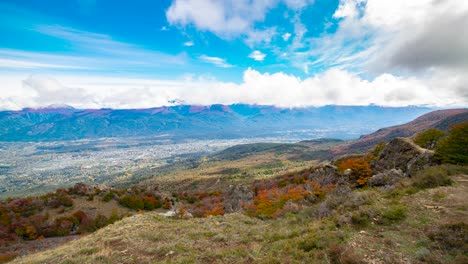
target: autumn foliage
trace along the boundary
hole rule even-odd
[[[311,192],[306,191],[302,186],[298,185],[285,188],[275,188],[268,190],[260,190],[254,199],[254,204],[247,206],[247,210],[248,214],[259,217],[264,218],[275,218],[289,211],[294,211],[300,207],[298,206],[293,206],[290,204],[286,206],[287,202],[296,202],[305,198]]]
[[[179,201],[183,202],[188,203],[186,208],[183,209],[195,217],[203,217],[220,215],[224,215],[224,194],[219,191],[215,191],[210,193],[204,192],[181,192],[175,195]]]
[[[247,214],[251,216],[267,219],[276,218],[289,212],[295,212],[301,209],[303,206],[322,199],[335,188],[335,184],[330,184],[323,186],[317,181],[313,177],[311,173],[316,168],[312,168],[294,172],[290,172],[273,179],[268,180],[258,181],[253,184],[253,189],[256,194],[252,204],[248,204],[244,205]]]
[[[122,218],[114,212],[108,217],[101,215],[91,217],[83,211],[79,210],[73,211],[74,201],[74,197],[85,197],[98,194],[102,191],[93,187],[88,186],[79,183],[74,186],[67,189],[57,189],[57,191],[40,196],[23,198],[0,200],[0,243],[11,241],[19,239],[26,240],[33,240],[56,236],[64,236],[72,234],[80,234],[94,231]],[[49,216],[53,211],[59,215],[53,217]],[[154,202],[150,198],[150,203]]]
[[[372,175],[372,170],[367,160],[361,157],[354,157],[346,159],[337,162],[338,171],[343,174],[346,170],[350,169],[352,171],[349,175],[350,181],[355,183],[358,186],[364,186]]]

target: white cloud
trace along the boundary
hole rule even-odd
[[[276,27],[264,29],[256,28],[256,23],[263,22],[268,12],[283,2],[291,9],[298,10],[314,2],[311,0],[214,0],[174,0],[166,13],[167,19],[171,25],[187,26],[191,25],[202,31],[210,31],[222,38],[229,39],[236,37],[243,37],[248,45],[252,46],[259,43],[269,43],[276,32]]]
[[[207,63],[210,63],[216,66],[223,68],[230,68],[234,66],[228,63],[227,63],[225,59],[217,57],[213,57],[205,55],[201,55],[200,57],[199,55],[199,59]]]
[[[361,65],[366,69],[379,73],[387,71],[418,70],[427,70],[432,68],[455,67],[468,67],[468,39],[464,36],[468,35],[468,1],[448,0],[439,1],[429,0],[342,0],[333,17],[342,19],[336,34],[327,36],[322,40],[318,39],[313,42],[323,50],[339,49],[344,48],[334,57],[330,57],[328,52],[319,59],[329,64],[342,62],[343,57],[355,56],[360,52],[362,61]]]
[[[294,9],[300,9],[306,7],[306,6],[311,4],[314,3],[314,0],[284,0],[285,3],[289,8]]]
[[[260,51],[256,50],[252,52],[248,57],[253,59],[257,61],[263,61],[266,56],[267,55],[263,53]]]
[[[304,65],[308,65],[308,69],[320,69],[336,67],[355,72],[371,74],[375,76],[388,72],[399,75],[421,74],[434,69],[438,71],[445,69],[468,69],[468,38],[464,37],[468,34],[468,1],[445,0],[341,0],[339,5],[333,16],[338,24],[337,30],[332,33],[325,33],[317,37],[304,37],[307,29],[296,16],[292,21],[295,26],[294,38],[291,44],[286,49],[280,50],[277,54],[288,53],[287,59],[294,66],[300,69],[305,69]]]
[[[26,107],[37,107],[55,104],[65,104],[80,108],[146,108],[167,105],[173,100],[181,100],[188,104],[227,104],[240,103],[270,105],[282,107],[296,107],[332,105],[363,105],[374,104],[386,106],[426,105],[435,106],[468,106],[468,95],[466,90],[468,78],[464,72],[435,72],[423,78],[409,77],[400,77],[389,74],[381,74],[371,80],[365,80],[354,74],[340,69],[332,69],[309,78],[303,79],[280,72],[272,74],[262,73],[252,69],[244,71],[243,80],[240,84],[218,81],[213,79],[195,78],[174,81],[109,77],[77,76],[60,76],[56,78],[34,75],[29,77],[12,74],[1,76],[2,82],[0,89],[0,109],[20,109]]]
[[[27,69],[36,68],[60,69],[87,69],[84,67],[73,66],[69,65],[59,64],[41,63],[32,61],[23,60],[11,59],[4,59],[0,58],[0,68],[12,69],[17,68]]]
[[[187,41],[186,43],[185,41],[183,45],[189,47],[194,46],[194,42],[192,41]]]
[[[282,37],[284,41],[288,41],[291,36],[291,33],[288,32],[284,34],[283,33]]]
[[[277,35],[277,31],[276,27],[272,27],[262,30],[258,30],[254,29],[247,32],[244,40],[247,45],[251,47],[253,47],[259,44],[270,44],[275,35]]]
[[[258,0],[248,1],[244,0],[234,1],[212,0],[174,0],[166,13],[167,19],[172,24],[178,24],[184,26],[190,24],[195,25],[198,29],[210,31],[221,36],[227,37],[244,33],[257,21],[262,21],[265,17],[266,12],[276,4],[277,0]]]

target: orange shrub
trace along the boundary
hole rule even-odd
[[[275,218],[287,212],[289,210],[283,210],[285,205],[288,201],[295,202],[299,201],[305,198],[309,193],[301,185],[297,185],[292,187],[287,188],[285,187],[280,189],[276,188],[273,188],[269,190],[259,190],[257,195],[254,198],[254,204],[248,205],[246,206],[248,214],[252,216],[257,216],[263,218]]]
[[[205,212],[204,215],[205,217],[209,216],[224,215],[225,212],[224,211],[223,207],[221,203],[219,203],[212,209]]]
[[[364,186],[372,175],[372,171],[370,167],[368,162],[363,158],[355,157],[357,158],[351,158],[343,160],[339,162],[338,162],[337,166],[340,173],[344,173],[347,169],[351,169],[351,173],[349,176],[351,181],[355,182],[358,186]]]

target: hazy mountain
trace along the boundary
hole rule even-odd
[[[271,106],[264,106],[238,104],[230,105],[193,106],[187,105],[141,109],[118,110],[110,109],[76,109],[65,106],[57,106],[35,109],[29,108],[18,111],[0,111],[0,141],[47,141],[81,139],[87,138],[149,136],[167,135],[173,138],[226,138],[272,136],[312,138],[329,137],[347,139],[354,138],[382,127],[404,123],[430,111],[430,108],[410,107],[345,106],[332,106],[284,109]]]

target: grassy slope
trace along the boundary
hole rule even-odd
[[[198,166],[190,169],[184,168],[176,168],[163,174],[144,181],[141,184],[145,186],[156,184],[160,186],[160,190],[170,193],[174,191],[193,191],[195,190],[208,192],[223,189],[231,184],[249,184],[256,180],[270,178],[292,170],[299,170],[317,165],[319,161],[313,160],[296,160],[297,155],[303,152],[304,147],[307,151],[309,148],[301,146],[299,152],[295,149],[288,148],[287,150],[274,148],[247,155],[236,156],[236,159],[230,156],[229,160],[221,159],[217,155],[215,158],[202,160]]]
[[[12,263],[152,263],[156,262],[175,263],[382,263],[415,263],[426,261],[449,263],[462,263],[467,260],[466,250],[451,252],[443,249],[444,244],[440,244],[428,238],[428,231],[448,223],[468,223],[467,203],[468,195],[468,175],[459,174],[451,177],[455,181],[455,185],[423,190],[416,192],[411,186],[412,179],[407,179],[398,187],[393,190],[370,188],[363,190],[355,190],[343,201],[343,197],[327,198],[322,204],[307,208],[296,214],[289,214],[279,219],[264,221],[241,214],[236,214],[200,219],[175,219],[165,218],[155,213],[148,213],[127,218],[87,236],[69,243],[56,249],[17,259]],[[368,223],[357,220],[347,224],[342,223],[347,215],[361,212],[373,212],[374,216],[370,218]],[[334,204],[334,198],[342,201],[328,215],[321,218],[324,204]],[[461,240],[466,242],[468,234],[466,229]],[[450,237],[457,234],[448,232],[442,237]],[[394,208],[402,209],[403,214]]]

